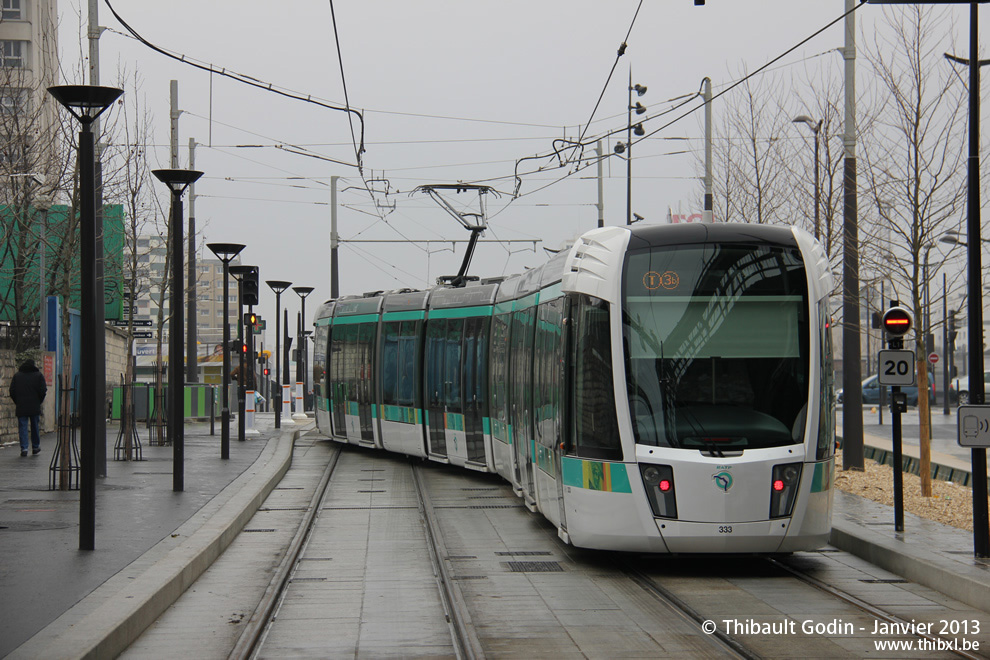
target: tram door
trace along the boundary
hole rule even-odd
[[[358,364],[357,392],[358,414],[360,430],[360,440],[364,443],[374,443],[374,437],[372,408],[374,404],[374,393],[376,380],[374,370],[374,354],[376,327],[374,323],[364,323],[357,326],[359,328],[355,348],[357,352]]]
[[[445,409],[444,366],[446,321],[440,319],[427,321],[426,333],[425,382],[429,453],[435,455],[446,456],[445,427]]]
[[[485,463],[484,431],[483,427],[484,405],[487,398],[485,392],[487,353],[487,318],[476,317],[464,319],[463,368],[464,381],[462,390],[463,394],[464,427],[468,462]]]
[[[511,380],[511,423],[517,482],[532,499],[535,494],[533,483],[532,460],[530,443],[534,436],[532,411],[533,339],[535,307],[513,313],[513,322],[511,340],[512,351],[511,356],[512,367]]]
[[[566,525],[563,476],[562,471],[562,460],[563,452],[561,448],[569,441],[567,422],[569,418],[567,405],[570,399],[570,391],[567,376],[569,372],[570,331],[572,325],[569,319],[570,306],[568,298],[561,298],[551,304],[559,306],[561,316],[559,320],[561,329],[555,369],[557,381],[557,405],[554,418],[556,437],[554,445],[554,467],[559,507],[559,528],[566,530]]]
[[[347,383],[345,382],[344,357],[347,333],[355,329],[355,326],[337,326],[333,328],[330,343],[328,371],[328,395],[331,400],[331,416],[332,432],[335,436],[346,437],[346,401]]]

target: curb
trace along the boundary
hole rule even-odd
[[[294,441],[306,428],[283,432],[268,443],[256,462],[174,532],[103,584],[9,655],[10,660],[22,658],[114,658],[122,652],[193,584],[196,580],[226,549],[280,481],[290,466]]]
[[[934,590],[985,612],[990,612],[990,577],[983,571],[974,567],[971,571],[955,572],[944,567],[945,558],[913,546],[908,553],[905,543],[865,533],[856,525],[833,517],[829,543],[839,549],[845,551],[906,579]]]

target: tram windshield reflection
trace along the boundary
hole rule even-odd
[[[623,331],[629,402],[636,440],[640,444],[707,450],[714,453],[801,443],[808,400],[809,366],[808,293],[803,263],[798,250],[778,247],[704,244],[662,247],[630,253],[626,261],[623,286]]]

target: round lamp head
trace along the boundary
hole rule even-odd
[[[302,298],[304,298],[310,294],[315,290],[315,287],[299,286],[295,286],[291,288]]]
[[[228,262],[238,255],[246,246],[242,244],[230,243],[210,243],[206,245],[221,261]]]
[[[199,179],[203,174],[203,172],[194,170],[174,169],[159,169],[151,171],[153,175],[168,186],[175,193],[181,194],[189,185]]]
[[[292,283],[288,281],[269,280],[265,283],[277,294],[279,294],[290,287]]]
[[[48,87],[48,92],[83,124],[87,125],[91,123],[115,101],[123,92],[120,88],[85,85],[60,85]]]
[[[237,278],[239,279],[243,276],[250,275],[258,270],[258,266],[248,265],[234,265],[229,267],[229,272]]]

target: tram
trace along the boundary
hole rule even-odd
[[[335,440],[502,475],[530,510],[546,516],[566,543],[593,549],[658,553],[783,553],[826,545],[831,525],[835,438],[835,406],[827,298],[833,283],[824,250],[808,233],[794,227],[741,224],[687,224],[594,229],[542,266],[515,276],[421,290],[378,292],[326,301],[316,312],[314,373],[319,431]]]

